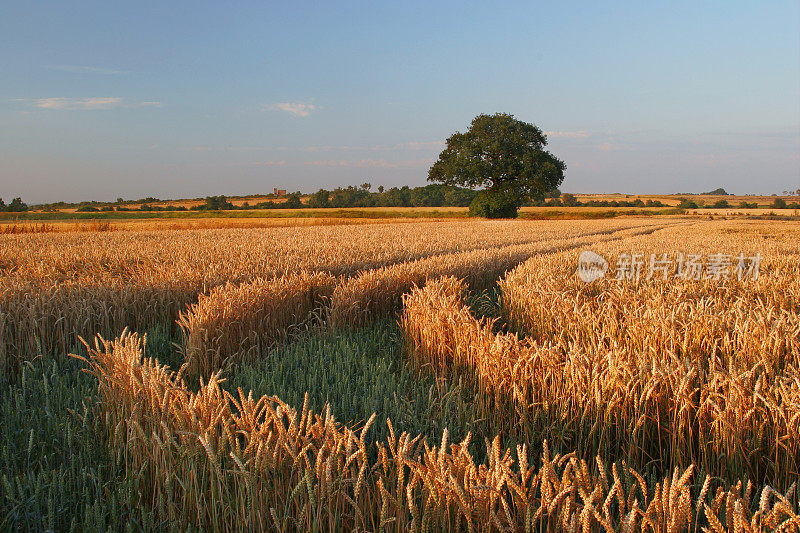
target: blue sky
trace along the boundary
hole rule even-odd
[[[722,186],[735,193],[772,193],[800,187],[800,2],[632,2],[628,3],[564,2],[278,2],[27,2],[0,3],[0,197],[22,196],[28,202],[151,197],[172,198],[260,193],[276,187],[306,191],[346,184],[421,185],[448,135],[465,129],[477,113],[508,112],[549,132],[549,149],[568,164],[563,191],[648,193],[699,192]]]

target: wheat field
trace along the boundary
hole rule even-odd
[[[605,220],[503,221],[440,221],[324,226],[42,232],[0,234],[0,530],[93,530],[134,531],[800,531],[800,224],[793,222],[630,217]],[[607,259],[605,275],[588,283],[579,276],[585,250]]]

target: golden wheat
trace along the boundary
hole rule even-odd
[[[484,289],[495,283],[503,274],[523,261],[537,254],[545,254],[612,239],[618,239],[651,232],[664,224],[640,223],[629,228],[616,226],[614,230],[602,225],[590,226],[590,232],[584,224],[575,223],[573,227],[565,225],[557,228],[558,235],[541,232],[533,242],[443,255],[396,264],[366,271],[340,284],[333,293],[331,305],[331,323],[338,327],[348,327],[361,326],[377,317],[386,316],[400,309],[403,295],[414,286],[422,286],[429,280],[447,276],[455,276],[467,281],[472,290]]]
[[[466,285],[454,278],[443,278],[407,295],[402,319],[410,360],[418,368],[429,368],[444,378],[465,375],[486,395],[477,397],[484,416],[505,416],[505,431],[530,439],[536,435],[562,435],[576,447],[605,450],[627,458],[632,465],[660,463],[663,468],[694,463],[715,474],[743,472],[760,481],[786,487],[800,469],[800,375],[794,362],[767,379],[767,364],[721,368],[704,371],[686,359],[655,347],[645,352],[618,343],[596,345],[591,349],[572,341],[546,342],[519,339],[515,334],[494,334],[492,320],[475,320],[460,298],[466,291]]]
[[[217,286],[244,283],[306,271],[349,277],[373,268],[436,256],[446,257],[450,254],[557,238],[564,233],[582,234],[615,231],[659,222],[610,220],[587,225],[571,221],[518,223],[510,222],[444,222],[259,229],[230,229],[164,232],[149,231],[0,235],[0,373],[14,372],[22,362],[43,354],[65,353],[75,347],[79,336],[90,337],[97,332],[111,338],[127,327],[142,331],[158,326],[173,330],[180,311]]]
[[[102,334],[85,360],[99,383],[99,405],[116,467],[143,509],[180,529],[238,530],[699,531],[800,531],[796,481],[800,475],[800,250],[796,244],[800,225],[757,222],[631,219],[604,221],[502,222],[441,222],[328,227],[0,235],[0,370],[13,370],[36,355],[67,353],[80,337]],[[317,316],[339,326],[359,325],[401,309],[409,366],[437,375],[436,387],[447,383],[474,388],[472,412],[491,419],[500,432],[478,447],[468,437],[454,444],[446,431],[434,445],[385,421],[389,438],[374,439],[374,416],[361,426],[336,423],[333,405],[316,414],[305,403],[299,410],[275,397],[225,389],[221,369],[257,357]],[[761,253],[763,261],[760,279],[604,281],[585,284],[574,277],[579,249],[590,248],[613,260],[622,253]],[[183,334],[184,365],[176,372],[144,355],[145,339],[124,331],[169,327],[178,319]],[[500,282],[505,321],[473,317],[464,302],[465,292],[489,286],[514,267]],[[506,437],[522,443],[511,450],[501,447]]]
[[[389,420],[390,438],[374,444],[376,453],[371,454],[365,437],[374,415],[358,432],[336,423],[329,409],[317,415],[304,406],[299,412],[275,398],[263,397],[257,400],[239,390],[235,396],[224,390],[215,374],[196,393],[188,390],[179,376],[152,360],[143,360],[143,339],[127,334],[112,342],[98,340],[87,361],[99,382],[110,437],[120,461],[136,478],[145,501],[172,523],[217,530],[286,529],[499,530],[566,529],[634,529],[675,532],[689,528],[703,510],[703,520],[728,527],[746,523],[755,532],[800,526],[793,487],[784,495],[770,489],[742,492],[740,484],[728,491],[719,486],[712,502],[692,498],[689,485],[694,468],[679,470],[657,482],[652,492],[636,471],[616,462],[608,466],[598,456],[596,469],[571,454],[551,456],[547,443],[543,443],[540,469],[530,464],[527,446],[502,450],[499,437],[487,443],[489,452],[486,464],[476,464],[468,449],[469,437],[460,443],[449,443],[446,431],[439,445],[430,445],[423,439],[403,433],[396,435]],[[726,499],[726,510],[717,504]]]
[[[284,339],[295,329],[308,321],[316,310],[320,310],[332,293],[337,279],[328,274],[303,272],[272,279],[259,279],[238,285],[229,283],[214,289],[207,295],[201,295],[198,302],[192,305],[179,316],[178,322],[183,334],[184,358],[189,365],[189,371],[206,376],[227,366],[230,362],[256,355],[278,340]]]

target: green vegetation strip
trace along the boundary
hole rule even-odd
[[[17,221],[51,221],[96,220],[191,219],[225,218],[240,219],[260,219],[273,218],[277,219],[300,218],[356,218],[373,219],[396,218],[465,218],[469,216],[466,209],[453,208],[433,209],[425,208],[371,209],[354,209],[247,210],[187,211],[153,212],[149,211],[139,212],[134,211],[112,212],[46,212],[0,213],[0,221],[12,222]]]
[[[135,530],[151,530],[157,527],[152,515],[141,510],[134,482],[116,475],[118,466],[113,464],[96,405],[96,380],[82,371],[83,363],[63,358],[26,364],[20,380],[12,385],[0,388],[0,483],[0,531],[124,531],[126,525]]]
[[[411,372],[405,363],[402,335],[395,321],[379,321],[367,327],[351,332],[326,331],[318,335],[303,335],[295,342],[278,347],[256,362],[237,366],[227,378],[225,388],[234,392],[238,386],[245,391],[251,390],[255,399],[263,395],[274,395],[291,405],[303,405],[305,392],[309,395],[309,408],[321,413],[328,402],[335,419],[350,426],[360,427],[374,412],[377,420],[391,419],[394,426],[412,434],[423,434],[431,442],[438,442],[446,427],[454,440],[461,440],[469,430],[478,438],[472,439],[483,445],[483,436],[493,438],[497,431],[490,421],[480,421],[476,415],[474,391],[466,389],[457,383],[437,382],[434,377]],[[382,423],[371,426],[369,440],[385,440],[388,435],[386,425]]]

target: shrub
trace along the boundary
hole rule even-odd
[[[569,193],[564,193],[561,197],[562,202],[564,206],[569,207],[573,207],[581,205],[580,203],[574,195]]]
[[[501,192],[481,191],[470,204],[469,209],[470,216],[475,216],[494,219],[499,218],[516,218],[518,214],[518,200],[514,195],[506,192]]]
[[[212,196],[206,197],[206,201],[205,205],[200,207],[200,209],[207,210],[230,210],[235,208],[233,204],[227,200],[226,196],[222,195],[220,196]]]
[[[296,209],[304,207],[301,201],[299,193],[291,194],[287,197],[286,203],[282,206],[287,209]]]

